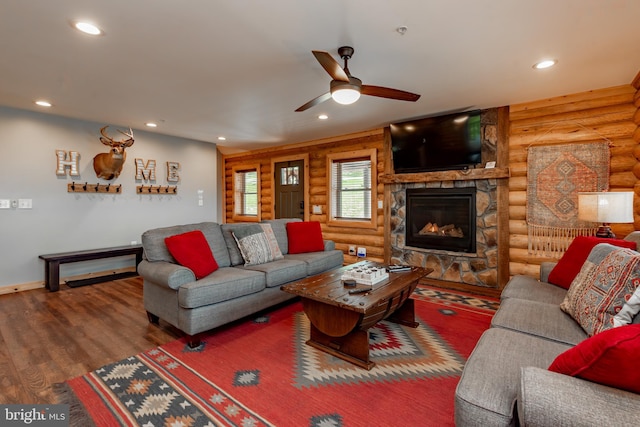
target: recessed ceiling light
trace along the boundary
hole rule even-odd
[[[152,127],[153,128],[157,127],[157,124],[152,122],[148,122],[144,124],[148,127]]]
[[[52,105],[51,103],[45,100],[38,100],[34,102],[36,103],[35,104],[40,106],[43,107],[51,107]]]
[[[220,141],[225,141],[226,139],[227,138],[223,136],[219,136],[217,139]]]
[[[92,23],[79,21],[76,21],[72,23],[74,28],[84,33],[91,35],[99,35],[103,34],[102,30]]]
[[[533,68],[538,69],[545,69],[553,66],[557,64],[557,60],[551,59],[547,59],[549,60],[544,60],[537,63],[533,65]]]
[[[318,117],[318,119],[322,120],[326,120],[328,119],[328,115],[324,114],[320,114]]]

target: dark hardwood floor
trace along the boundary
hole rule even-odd
[[[44,404],[58,402],[52,390],[53,384],[78,376],[107,364],[163,344],[182,336],[180,331],[161,321],[160,327],[149,323],[142,303],[142,278],[136,277],[70,289],[64,284],[58,293],[40,289],[4,295],[0,295],[0,404]]]

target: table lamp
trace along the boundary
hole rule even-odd
[[[634,221],[633,212],[633,192],[578,192],[578,219],[580,220],[601,223],[596,234],[596,237],[615,238],[615,234],[611,230],[609,224],[614,223],[630,223]]]

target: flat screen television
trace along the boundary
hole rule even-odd
[[[390,125],[391,143],[393,162],[395,173],[407,173],[433,171],[467,169],[481,163],[481,110],[464,112],[412,120]]]

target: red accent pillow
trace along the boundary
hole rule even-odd
[[[193,231],[165,238],[165,243],[169,251],[179,264],[190,269],[194,272],[196,279],[200,279],[217,270],[219,267],[215,259],[203,233],[198,229]]]
[[[586,260],[594,246],[600,243],[606,243],[625,248],[636,250],[636,242],[628,241],[618,239],[591,237],[593,236],[577,236],[572,242],[556,265],[549,274],[548,282],[564,288],[568,290],[574,278],[575,278],[580,271],[582,266]]]
[[[636,393],[640,393],[640,371],[637,365],[640,348],[640,323],[612,328],[597,334],[583,341],[574,347],[560,354],[550,365],[549,370],[555,372],[580,378],[601,384],[630,391]]]
[[[306,222],[288,222],[286,226],[288,241],[288,253],[292,254],[301,253],[324,251],[324,243],[321,229],[320,222],[316,221],[310,221]]]

